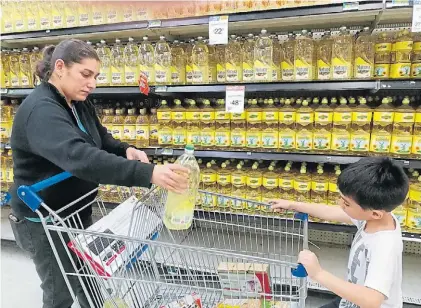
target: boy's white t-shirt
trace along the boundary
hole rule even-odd
[[[402,308],[403,304],[401,284],[402,286],[402,259],[403,245],[400,224],[392,213],[396,226],[395,230],[385,231],[381,231],[371,234],[364,231],[366,225],[366,221],[359,221],[351,219],[358,229],[352,244],[348,264],[348,273],[347,278],[349,282],[367,287],[376,290],[384,295],[386,299],[382,304],[380,308]],[[339,308],[356,308],[358,306],[342,298]]]

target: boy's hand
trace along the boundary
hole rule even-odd
[[[305,268],[310,278],[315,278],[321,271],[322,273],[322,268],[319,263],[317,256],[312,252],[309,250],[304,250],[299,253],[298,262],[302,264]]]
[[[268,203],[271,204],[271,208],[277,212],[281,212],[283,210],[293,210],[293,201],[280,199],[278,200],[273,200]]]

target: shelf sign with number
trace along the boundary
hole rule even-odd
[[[414,0],[413,7],[413,11],[412,28],[412,32],[421,32],[421,0]]]
[[[222,44],[228,44],[228,17],[229,16],[226,15],[222,16],[213,16],[209,17],[209,44],[211,45]]]
[[[343,2],[343,11],[349,11],[358,10],[359,8],[359,2],[357,1],[346,1],[348,2]]]
[[[6,88],[1,88],[0,90],[0,94],[7,94],[8,93],[8,89]]]
[[[245,90],[245,86],[227,86],[226,89],[226,112],[235,113],[243,113],[244,111],[244,102]]]

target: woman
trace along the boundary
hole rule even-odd
[[[37,74],[43,81],[22,103],[15,116],[11,141],[14,165],[14,186],[11,190],[11,199],[12,214],[9,218],[18,245],[29,253],[34,262],[42,284],[44,308],[66,308],[72,306],[73,300],[63,278],[39,218],[16,196],[16,188],[22,185],[30,185],[64,171],[70,172],[74,177],[47,189],[39,193],[45,202],[55,211],[96,188],[99,183],[126,186],[138,186],[149,187],[151,183],[175,192],[181,192],[187,188],[188,170],[178,165],[155,166],[149,163],[145,153],[113,138],[101,124],[92,105],[86,97],[95,89],[100,66],[98,55],[91,46],[79,40],[68,39],[55,46],[49,46],[44,49],[43,60],[37,65]],[[71,263],[57,234],[52,234],[66,273],[72,270]],[[82,307],[89,307],[78,280],[74,278],[71,283]],[[80,212],[82,223],[85,228],[92,224],[92,209],[89,207]],[[71,207],[70,211],[75,211],[87,203],[86,197],[82,202]],[[63,218],[72,213],[67,210],[60,214]]]

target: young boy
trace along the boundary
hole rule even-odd
[[[348,265],[347,281],[337,277],[320,266],[317,256],[306,249],[300,253],[298,261],[304,265],[310,278],[319,283],[341,298],[324,307],[352,308],[357,307],[372,308],[402,308],[402,254],[403,246],[400,225],[396,218],[391,211],[403,203],[407,195],[409,187],[409,181],[403,169],[394,160],[387,158],[363,158],[346,168],[338,178],[338,187],[341,197],[339,203],[341,207],[333,207],[325,205],[304,203],[284,200],[277,200],[273,202],[273,208],[279,211],[283,209],[307,213],[321,219],[355,224],[358,229],[351,247]]]

